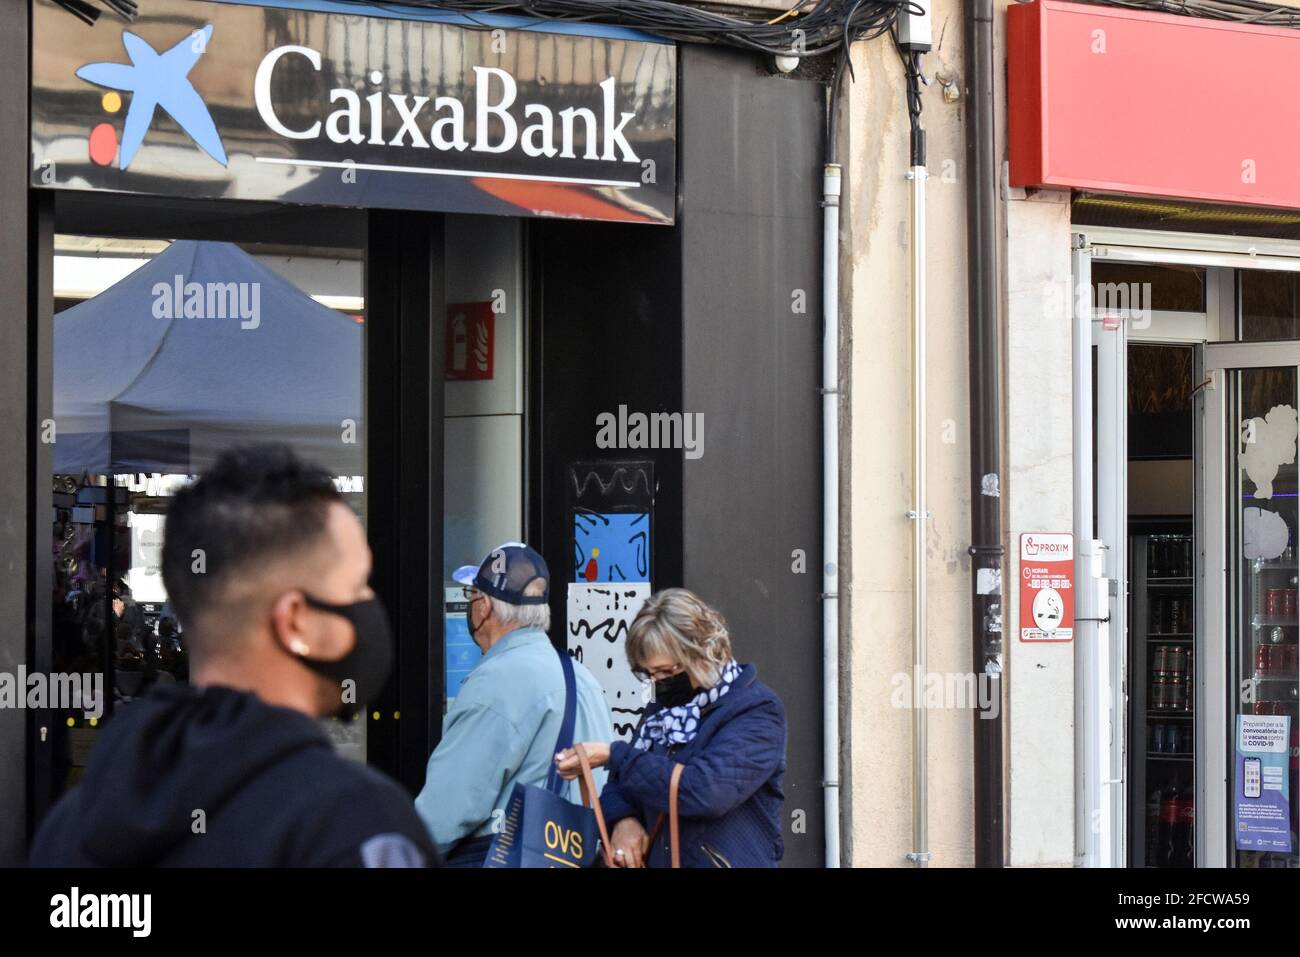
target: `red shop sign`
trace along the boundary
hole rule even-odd
[[[1074,613],[1074,572],[1073,535],[1066,533],[1022,533],[1020,547],[1020,640],[1025,641],[1070,641],[1073,637]]]

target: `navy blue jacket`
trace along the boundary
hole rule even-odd
[[[679,787],[681,865],[685,867],[774,867],[781,861],[784,849],[781,828],[787,730],[784,708],[775,694],[757,679],[756,667],[746,664],[727,694],[702,712],[698,735],[686,746],[656,746],[644,752],[623,741],[612,743],[608,765],[609,779],[599,798],[610,827],[623,818],[635,815],[650,832],[661,812],[666,818],[646,861],[649,867],[670,867],[669,830],[666,816],[670,779],[674,763],[685,764]],[[646,718],[659,708],[653,703],[647,710]]]

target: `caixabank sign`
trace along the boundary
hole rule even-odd
[[[34,6],[31,183],[40,187],[334,205],[672,223],[675,198],[676,60],[674,46],[619,29],[566,27],[505,20],[468,23],[461,18],[379,7],[375,17],[345,13],[329,2],[250,4],[196,0],[151,0],[131,25],[105,17],[88,27],[46,0]]]

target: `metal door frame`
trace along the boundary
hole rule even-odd
[[[1208,335],[1221,335],[1235,297],[1229,294],[1231,272],[1218,263],[1206,264],[1206,310],[1195,313],[1153,313],[1149,328],[1131,328],[1127,320],[1109,324],[1098,314],[1091,297],[1092,260],[1167,264],[1177,260],[1180,253],[1119,244],[1134,237],[1092,228],[1072,236],[1074,389],[1074,519],[1076,544],[1076,864],[1093,867],[1123,866],[1127,862],[1129,826],[1128,591],[1128,518],[1127,367],[1129,342],[1199,343]],[[1200,319],[1191,332],[1178,327]],[[1094,373],[1096,411],[1093,415]]]

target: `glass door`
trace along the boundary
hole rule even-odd
[[[257,244],[194,239],[104,237],[60,232],[53,237],[52,420],[57,427],[47,479],[51,484],[50,547],[53,559],[50,607],[52,672],[80,680],[80,694],[53,704],[42,741],[52,748],[50,800],[77,784],[108,719],[154,687],[189,680],[190,640],[163,587],[161,556],[165,514],[172,495],[229,448],[246,443],[278,442],[329,470],[345,500],[365,522],[364,329],[363,250],[298,243]],[[342,755],[365,760],[365,723],[328,720],[324,726]]]
[[[1200,407],[1198,518],[1204,531],[1204,547],[1198,556],[1204,626],[1193,669],[1197,744],[1195,836],[1197,864],[1209,866],[1297,867],[1297,683],[1298,585],[1300,567],[1297,563],[1297,452],[1300,367],[1300,341],[1216,343],[1203,348]]]

